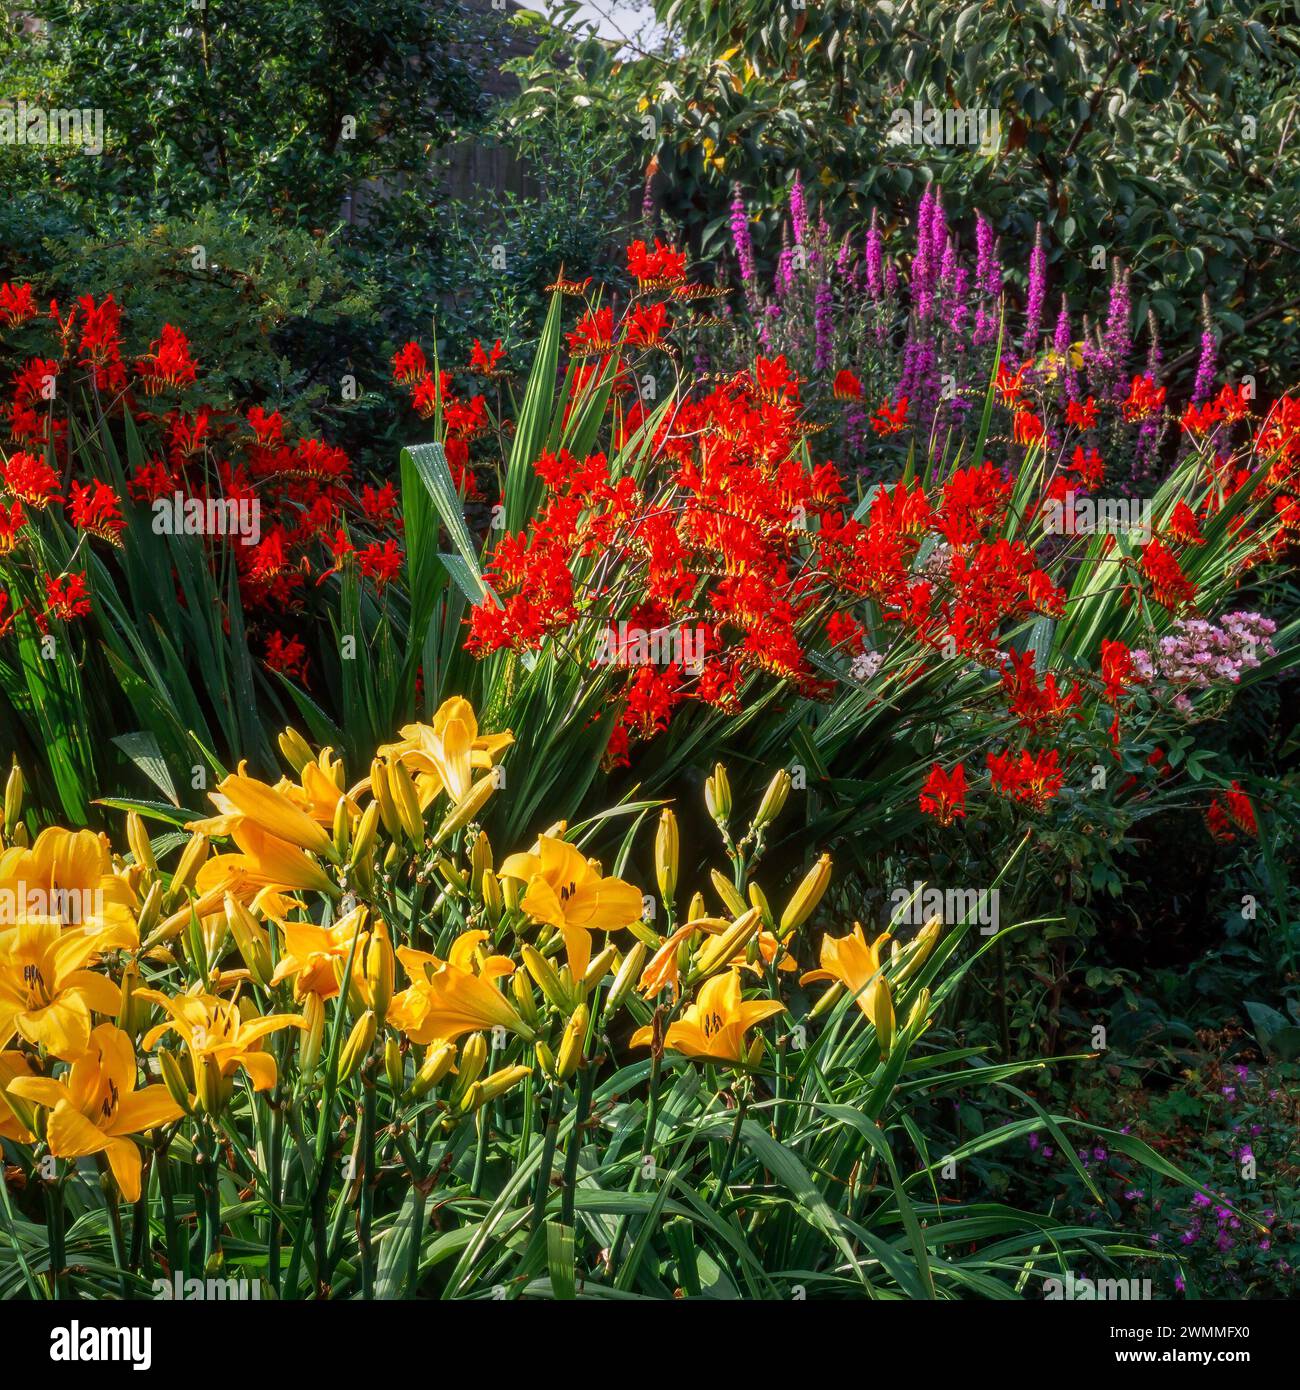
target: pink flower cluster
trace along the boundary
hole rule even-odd
[[[1223,682],[1237,684],[1243,672],[1257,668],[1261,663],[1261,656],[1273,656],[1276,650],[1270,640],[1276,631],[1276,623],[1258,613],[1240,611],[1224,615],[1217,624],[1198,618],[1181,619],[1175,623],[1173,632],[1159,640],[1154,655],[1143,649],[1134,649],[1132,655],[1135,671],[1144,682],[1159,676],[1180,689],[1174,705],[1184,712],[1191,712],[1187,691],[1207,689]]]

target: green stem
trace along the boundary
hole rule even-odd
[[[561,1214],[561,1224],[573,1227],[576,1199],[576,1187],[578,1163],[584,1127],[588,1117],[594,1080],[595,1067],[589,1063],[584,1063],[579,1071],[576,1109],[566,1151]]]
[[[63,1180],[60,1176],[45,1183],[45,1196],[47,1220],[47,1239],[49,1250],[49,1282],[51,1299],[63,1298],[63,1275],[65,1258],[64,1239],[64,1213],[62,1197]]]
[[[359,1208],[358,1237],[361,1264],[362,1296],[368,1301],[374,1296],[375,1263],[371,1233],[375,1190],[378,1179],[375,1149],[376,1111],[376,1089],[373,1076],[365,1077],[363,1089],[364,1094],[361,1145],[364,1166]]]

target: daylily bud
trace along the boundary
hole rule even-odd
[[[532,946],[526,943],[521,946],[521,955],[526,968],[545,996],[556,1007],[567,1014],[570,1004],[557,973],[550,963]]]
[[[188,1114],[192,1114],[194,1099],[190,1092],[179,1060],[174,1054],[164,1049],[158,1053],[159,1069],[164,1084],[172,1100]]]
[[[261,930],[249,911],[227,892],[224,902],[226,920],[231,936],[253,979],[264,988],[268,986],[272,972],[272,967],[268,946],[262,938]]]
[[[391,1091],[395,1094],[401,1094],[405,1077],[405,1062],[397,1038],[389,1037],[384,1045],[384,1064],[385,1074]]]
[[[746,1053],[746,1061],[749,1066],[754,1067],[758,1066],[762,1060],[764,1048],[762,1036],[755,1036]]]
[[[568,827],[568,823],[567,819],[561,819],[554,823],[543,832],[544,838],[564,839],[566,835]]]
[[[452,862],[444,856],[435,861],[435,866],[450,889],[457,895],[466,895],[469,890],[469,881],[465,876]]]
[[[288,727],[277,737],[278,746],[286,762],[296,774],[300,775],[307,763],[314,761],[312,750],[303,737],[294,728]]]
[[[893,977],[895,985],[900,985],[917,972],[923,965],[936,944],[942,929],[942,918],[936,915],[926,923],[913,941],[902,950],[900,964]]]
[[[478,1105],[485,1104],[499,1096],[520,1083],[531,1074],[532,1068],[521,1065],[513,1065],[496,1071],[486,1078],[479,1086]]]
[[[195,1079],[197,1108],[211,1116],[219,1115],[233,1090],[233,1081],[222,1077],[220,1065],[213,1055],[204,1054],[198,1060]]]
[[[476,1081],[457,1096],[452,1098],[449,1103],[454,1112],[461,1115],[468,1114],[477,1109],[482,1102],[482,1085]]]
[[[156,860],[152,850],[151,841],[142,818],[137,812],[131,811],[127,814],[126,829],[128,842],[136,864],[147,870],[152,871],[156,869]]]
[[[378,805],[380,814],[385,830],[389,836],[395,839],[401,835],[402,827],[393,793],[390,785],[387,766],[383,760],[377,758],[372,761],[371,770],[371,787],[374,802]]]
[[[482,886],[484,873],[492,870],[494,866],[491,844],[485,831],[480,830],[470,849],[470,881],[477,886]]]
[[[421,845],[424,839],[424,820],[414,782],[403,764],[399,761],[393,761],[387,766],[389,785],[402,827],[413,845]]]
[[[711,817],[720,825],[724,826],[729,821],[732,809],[732,799],[728,775],[724,766],[718,762],[712,775],[705,783],[705,794],[706,806]]]
[[[553,1080],[558,1079],[556,1074],[557,1068],[554,1053],[547,1043],[539,1040],[535,1045],[536,1055],[545,1075]]]
[[[6,835],[12,835],[21,819],[24,790],[24,777],[21,769],[15,759],[6,784],[4,798],[4,830]]]
[[[12,846],[25,849],[30,847],[30,837],[26,825],[21,823],[14,827],[10,838]],[[42,1112],[38,1107],[38,1117]]]
[[[341,862],[345,862],[349,856],[351,828],[351,815],[349,806],[345,798],[340,797],[335,806],[332,830],[334,847]]]
[[[711,880],[716,891],[726,907],[733,917],[741,915],[747,911],[747,906],[731,882],[716,869],[711,869],[710,874]]]
[[[758,830],[774,821],[784,806],[793,782],[788,772],[779,770],[768,784],[753,823],[753,829]]]
[[[43,1135],[43,1120],[44,1108],[36,1105],[15,1094],[0,1090],[0,1115],[4,1115],[6,1108],[11,1112],[21,1128],[28,1135]]]
[[[142,941],[147,939],[157,925],[160,918],[164,891],[161,881],[156,879],[151,885],[146,895],[137,918],[138,933]]]
[[[823,896],[830,880],[832,868],[831,857],[824,853],[795,890],[781,918],[778,933],[782,938],[808,920]]]
[[[210,843],[205,835],[195,834],[191,838],[183,851],[173,874],[167,897],[167,903],[174,904],[181,901],[185,894],[193,885],[199,870],[207,859]]]
[[[522,894],[520,880],[508,877],[499,880],[503,901],[506,909],[512,912],[519,908]]]
[[[561,1042],[557,1058],[556,1075],[558,1080],[567,1081],[576,1071],[582,1060],[587,1027],[589,1020],[588,1006],[584,1002],[575,1011],[567,1023]]]
[[[475,1033],[468,1036],[462,1044],[457,1072],[457,1080],[450,1099],[453,1105],[461,1099],[482,1073],[487,1063],[489,1050],[483,1033]]]
[[[352,839],[351,852],[348,864],[349,870],[354,870],[368,859],[376,841],[381,809],[378,802],[372,800],[360,817],[355,834]]]
[[[662,813],[655,840],[655,863],[658,886],[662,899],[667,906],[674,902],[679,866],[679,842],[677,822],[672,809],[665,809]]]
[[[378,1021],[374,1012],[367,1009],[356,1022],[343,1046],[339,1061],[337,1084],[341,1086],[361,1066],[374,1042],[378,1027]]]
[[[612,966],[617,956],[617,949],[612,946],[607,946],[591,960],[582,982],[584,994],[589,995]]]
[[[638,941],[624,958],[612,983],[604,1005],[603,1018],[607,1019],[620,1008],[630,991],[640,978],[648,952],[645,943]]]
[[[748,887],[750,905],[760,913],[764,927],[771,931],[775,929],[775,924],[770,905],[761,887],[755,882],[751,882]]]
[[[364,975],[371,1009],[380,1021],[385,1019],[393,993],[395,974],[395,955],[385,924],[377,920],[372,937],[365,948]]]
[[[536,1026],[539,1021],[539,1015],[528,972],[516,969],[511,976],[511,991],[514,997],[518,1011],[530,1025]]]
[[[313,992],[306,995],[303,1004],[303,1014],[308,1026],[299,1033],[299,1068],[304,1079],[309,1079],[314,1072],[320,1056],[324,1034],[325,1014],[323,1003],[319,995]]]
[[[149,1003],[135,998],[135,990],[142,980],[135,960],[129,960],[122,972],[120,1003],[117,1018],[117,1027],[134,1039],[142,1032],[149,1013]]]
[[[928,1026],[929,1021],[928,1017],[931,994],[930,988],[922,988],[918,994],[909,1013],[906,1023],[906,1031],[916,1036]]]
[[[700,920],[708,914],[704,898],[700,892],[696,892],[691,898],[686,920],[690,922]]]
[[[836,981],[829,987],[817,1001],[809,1013],[809,1018],[818,1018],[829,1012],[834,1005],[843,995],[845,988],[842,982]]]
[[[489,923],[495,927],[500,920],[505,906],[500,882],[492,869],[488,868],[484,870],[479,880],[482,898]]]
[[[424,1059],[407,1094],[406,1099],[420,1099],[442,1081],[450,1072],[455,1061],[456,1049],[454,1042],[434,1042],[426,1050]]]
[[[871,1018],[876,1031],[882,1059],[887,1057],[892,1046],[894,1033],[894,1016],[891,996],[887,982],[882,977],[867,989],[867,1000]]]
[[[760,916],[756,909],[747,909],[726,930],[708,939],[700,951],[690,975],[692,982],[702,978],[734,958],[743,948],[760,927]]]
[[[496,785],[492,775],[488,774],[480,778],[452,810],[441,824],[435,837],[435,843],[439,843],[473,820],[486,804],[496,789]]]

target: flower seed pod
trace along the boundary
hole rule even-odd
[[[781,918],[778,934],[784,939],[786,935],[804,924],[813,913],[825,892],[831,878],[832,862],[829,854],[823,854],[796,889]]]
[[[657,881],[661,897],[666,906],[671,906],[674,901],[679,869],[679,839],[677,822],[673,810],[665,808],[662,813],[655,839],[655,862]]]

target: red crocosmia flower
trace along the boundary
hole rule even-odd
[[[1140,421],[1160,412],[1164,407],[1166,396],[1166,388],[1156,386],[1152,377],[1148,374],[1132,377],[1129,396],[1122,404],[1121,408],[1125,419],[1131,423]]]
[[[1150,585],[1154,598],[1172,613],[1196,596],[1196,585],[1186,577],[1176,559],[1159,538],[1155,536],[1142,550],[1140,564],[1142,573]]]
[[[67,510],[72,523],[78,528],[120,547],[120,536],[125,527],[125,521],[121,514],[119,498],[112,488],[101,480],[95,479],[86,485],[74,481],[70,485],[70,493]]]
[[[268,447],[283,443],[284,421],[278,411],[267,414],[260,406],[253,406],[247,413],[247,421],[259,445]]]
[[[1197,436],[1208,434],[1222,418],[1223,411],[1212,401],[1200,406],[1188,404],[1179,422],[1182,429],[1190,435]]]
[[[1057,750],[1033,752],[1023,748],[1018,756],[1007,754],[988,754],[986,760],[995,790],[1016,801],[1041,811],[1059,791],[1064,780]]]
[[[1003,363],[999,365],[996,378],[995,387],[1004,404],[1015,408],[1019,408],[1019,400],[1023,387],[1023,376],[1030,363],[1023,363],[1017,371],[1013,371]]]
[[[0,463],[0,475],[6,488],[30,507],[41,509],[53,502],[61,500],[58,474],[44,459],[23,451],[15,451],[6,462]]]
[[[1164,529],[1170,538],[1183,544],[1199,545],[1204,543],[1204,537],[1201,533],[1199,523],[1195,514],[1185,501],[1180,500],[1176,505],[1166,523]]]
[[[1018,409],[1012,415],[1012,436],[1015,443],[1025,445],[1031,444],[1045,437],[1045,428],[1041,418],[1030,409]]]
[[[8,592],[0,590],[0,637],[6,636],[12,628],[17,614],[11,609],[11,600]]]
[[[101,390],[123,390],[126,385],[126,369],[120,358],[121,339],[120,324],[121,310],[110,293],[98,306],[91,295],[82,296],[78,302],[83,316],[83,323],[80,347],[83,365],[92,367],[96,386]]]
[[[400,549],[394,540],[389,539],[382,544],[372,543],[357,552],[359,565],[363,575],[374,580],[379,587],[383,587],[400,573],[403,557]]]
[[[843,648],[855,654],[863,652],[865,642],[865,629],[862,624],[847,613],[834,613],[828,621],[826,629],[828,642],[833,649]]]
[[[137,502],[151,503],[159,498],[173,494],[179,488],[179,482],[160,458],[153,458],[138,466],[127,480],[127,493]]]
[[[45,583],[47,604],[46,615],[66,622],[89,614],[91,610],[91,601],[85,581],[85,573],[71,572],[57,577],[47,577]]]
[[[385,522],[393,519],[399,504],[399,499],[395,488],[391,482],[386,482],[377,490],[370,484],[364,485],[361,497],[362,510],[369,519],[375,522]]]
[[[28,524],[21,501],[15,500],[8,509],[0,502],[0,554],[7,554],[13,551],[18,542],[18,533]]]
[[[888,400],[881,403],[870,421],[871,428],[879,436],[887,436],[901,431],[906,427],[909,398],[905,396],[892,405]]]
[[[345,480],[350,470],[350,464],[343,450],[316,439],[300,439],[296,445],[286,471],[289,476],[327,481],[341,482]]]
[[[1098,450],[1094,448],[1085,450],[1077,445],[1072,454],[1072,460],[1068,470],[1076,475],[1078,486],[1088,491],[1093,491],[1100,487],[1105,479],[1105,469],[1103,460]]]
[[[571,354],[576,357],[599,353],[603,354],[612,351],[614,324],[612,307],[606,306],[599,309],[586,311],[574,329],[566,335]]]
[[[833,384],[833,393],[836,399],[845,400],[861,400],[863,393],[862,381],[850,370],[845,367],[836,374]]]
[[[1225,383],[1214,403],[1230,423],[1236,423],[1248,417],[1250,413],[1250,394],[1246,385],[1235,388]]]
[[[637,304],[632,306],[625,320],[625,338],[628,345],[648,348],[659,345],[664,335],[671,327],[665,304],[661,302],[653,305]]]
[[[1061,689],[1054,673],[1046,673],[1040,684],[1035,667],[1035,654],[1032,650],[1022,653],[1010,653],[1001,670],[1004,690],[1010,695],[1009,708],[1024,727],[1034,732],[1040,732],[1058,725],[1067,719],[1080,717],[1077,711],[1083,694],[1077,687]]]
[[[1092,429],[1097,425],[1098,417],[1098,411],[1093,397],[1089,396],[1086,402],[1080,402],[1072,400],[1068,402],[1066,412],[1067,424],[1080,429]]]
[[[424,352],[416,342],[410,340],[392,358],[393,378],[398,384],[410,386],[420,382],[429,375],[427,362]]]
[[[1112,705],[1117,705],[1123,697],[1126,687],[1135,682],[1135,668],[1130,649],[1121,642],[1103,639],[1101,646],[1101,674],[1107,698]]]
[[[667,288],[685,279],[686,253],[670,246],[664,246],[656,237],[653,251],[649,251],[642,240],[633,241],[627,248],[627,272],[638,281],[640,290]]]
[[[136,370],[141,376],[146,394],[155,395],[167,388],[176,389],[193,384],[196,379],[196,365],[192,358],[187,337],[183,332],[169,324],[164,324],[160,339],[152,344],[150,355],[136,362]]]
[[[271,669],[305,684],[307,669],[307,655],[305,645],[296,637],[287,637],[277,628],[269,634],[266,644],[265,661]]]
[[[15,285],[7,282],[0,285],[0,317],[8,328],[14,328],[34,317],[38,312],[34,301],[32,286],[27,283]]]
[[[472,439],[487,431],[490,425],[485,398],[481,395],[475,395],[468,401],[451,400],[446,402],[444,416],[448,433],[466,439]]]
[[[788,366],[786,358],[784,353],[771,361],[761,356],[757,357],[754,372],[754,389],[760,400],[773,404],[786,404],[793,405],[798,403],[800,379]]]
[[[951,772],[946,772],[935,762],[919,794],[919,806],[922,813],[931,816],[942,826],[951,826],[956,818],[965,818],[966,780],[964,764],[958,763]]]
[[[469,369],[471,373],[489,377],[494,377],[506,374],[500,368],[500,364],[504,359],[505,354],[499,337],[490,350],[485,350],[479,339],[474,339],[470,357]]]
[[[1217,840],[1231,843],[1236,837],[1233,831],[1258,838],[1258,824],[1252,804],[1237,780],[1233,780],[1229,788],[1214,798],[1207,813],[1207,820],[1211,834]]]

